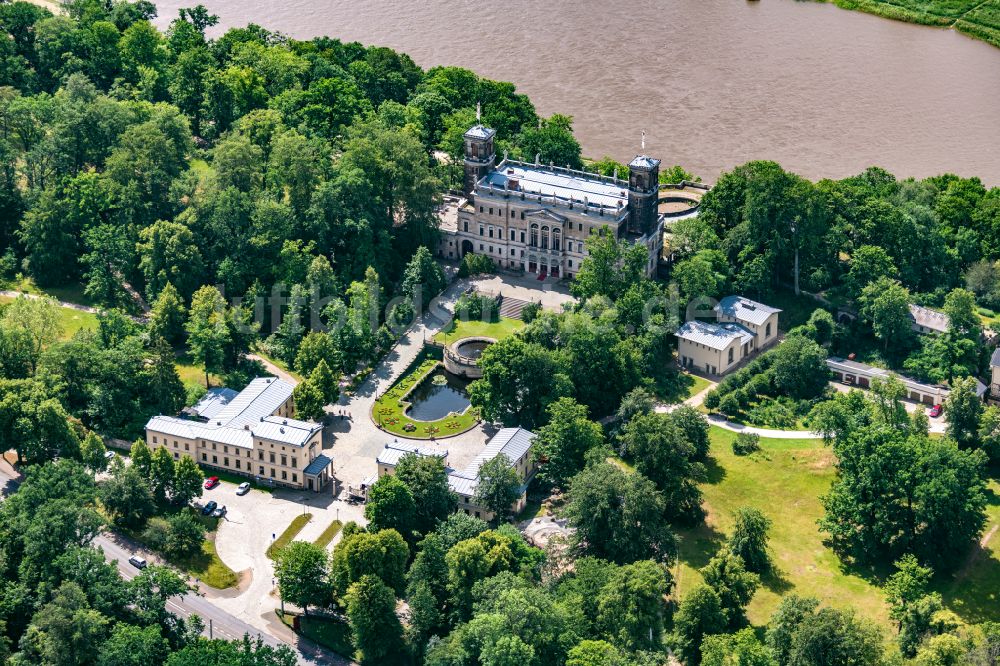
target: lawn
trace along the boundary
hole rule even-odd
[[[99,305],[84,293],[84,284],[74,283],[62,286],[40,287],[34,283],[33,279],[29,277],[22,277],[21,279],[0,288],[10,290],[39,295],[48,295],[57,300],[81,305],[94,306]]]
[[[498,322],[494,323],[476,320],[470,321],[458,321],[453,319],[443,330],[434,336],[434,341],[446,345],[463,338],[470,337],[489,337],[499,340],[509,336],[525,326],[524,322],[520,320],[501,317]]]
[[[296,516],[290,524],[275,540],[269,547],[266,554],[270,559],[274,559],[280,552],[285,547],[292,541],[312,518],[312,513],[305,513]]]
[[[179,376],[186,389],[189,391],[194,388],[205,389],[205,374],[203,366],[194,362],[187,354],[178,355],[175,365]],[[223,382],[222,378],[214,374],[209,376],[212,386],[221,386]]]
[[[169,561],[171,563],[212,588],[223,589],[235,586],[239,580],[237,574],[224,563],[217,554],[214,540],[215,534],[210,534],[202,544],[202,552],[193,556]]]
[[[97,318],[96,314],[81,311],[71,308],[60,306],[57,308],[58,316],[58,322],[61,329],[60,340],[70,340],[76,332],[82,329],[96,330],[98,326]],[[9,296],[0,296],[0,306],[11,302],[16,299]]]
[[[341,655],[350,658],[354,653],[354,649],[350,627],[346,622],[315,616],[306,616],[296,613],[275,611],[281,621],[288,626],[294,628],[294,618],[299,617],[300,627],[298,633],[304,637]]]
[[[689,373],[683,373],[683,376],[690,378],[691,382],[687,388],[686,394],[680,398],[683,400],[693,397],[711,386],[712,382],[705,378]]]
[[[746,457],[735,456],[730,449],[736,434],[713,426],[711,430],[712,447],[706,482],[702,486],[708,515],[704,526],[681,531],[679,581],[681,597],[702,579],[697,569],[704,566],[721,545],[732,528],[735,510],[743,505],[758,508],[772,520],[771,550],[776,566],[775,574],[769,574],[749,606],[748,614],[755,626],[766,623],[785,594],[814,595],[832,606],[851,608],[889,628],[889,620],[883,594],[871,581],[843,567],[835,554],[825,546],[817,524],[823,513],[819,497],[827,492],[835,476],[833,452],[818,440],[793,439],[789,440],[761,439],[762,452]],[[996,536],[957,575],[935,582],[950,608],[967,621],[1000,618],[1000,536]],[[993,480],[989,526],[1000,523],[1000,484]]]
[[[321,534],[314,542],[314,544],[323,548],[326,548],[340,531],[342,527],[342,522],[335,519],[327,526]]]
[[[431,439],[449,437],[468,431],[479,422],[479,411],[470,406],[463,413],[450,415],[436,421],[414,421],[405,415],[410,403],[406,401],[407,395],[440,366],[440,361],[432,357],[424,356],[373,404],[371,416],[372,420],[387,432],[411,439]]]

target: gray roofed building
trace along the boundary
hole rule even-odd
[[[950,388],[943,386],[923,383],[891,371],[866,364],[837,357],[829,357],[826,362],[828,367],[834,374],[837,380],[869,389],[871,381],[876,378],[883,379],[895,377],[905,386],[907,394],[906,398],[912,401],[927,404],[941,404],[950,393]],[[976,379],[976,395],[982,398],[988,389],[982,382]]]
[[[464,133],[464,137],[471,139],[487,140],[495,136],[496,132],[494,129],[485,127],[481,124],[477,124]]]
[[[447,450],[442,451],[420,446],[415,444],[401,443],[395,441],[386,445],[376,458],[376,462],[380,465],[390,466],[395,467],[401,458],[408,454],[413,454],[418,456],[447,458]]]
[[[643,155],[638,155],[629,163],[628,167],[647,169],[657,169],[662,162],[658,159]]]
[[[483,185],[501,190],[509,190],[548,197],[555,197],[561,201],[583,203],[585,199],[590,205],[600,205],[613,210],[623,209],[628,204],[627,184],[584,172],[560,170],[508,160],[501,167],[489,173],[483,181]]]
[[[294,419],[293,384],[274,377],[261,377],[253,380],[239,394],[229,389],[217,390],[184,413],[191,416],[184,418],[161,415],[150,418],[146,425],[146,439],[151,448],[166,447],[176,459],[185,454],[201,464],[265,480],[271,483],[318,491],[324,487],[330,478],[328,457],[322,455],[322,424]]]
[[[743,343],[753,340],[754,334],[745,327],[735,323],[717,324],[695,320],[691,320],[682,325],[676,332],[677,337],[697,344],[701,344],[717,350],[722,350],[729,346],[734,339],[738,339]]]
[[[506,457],[521,479],[520,498],[514,510],[521,508],[525,500],[527,487],[533,477],[536,467],[529,454],[535,434],[523,428],[504,428],[491,438],[477,456],[461,472],[447,466],[445,470],[449,486],[459,497],[459,507],[468,513],[489,519],[492,515],[482,507],[475,505],[472,500],[479,482],[479,470],[483,464],[502,454]],[[395,441],[385,445],[376,459],[379,477],[393,473],[400,459],[405,455],[433,456],[446,459],[446,451]],[[363,485],[371,485],[370,480]]]
[[[302,446],[309,442],[313,435],[323,429],[321,424],[294,419],[271,416],[261,418],[259,423],[250,426],[251,433],[256,437],[295,446]]]
[[[205,395],[194,405],[184,410],[193,416],[202,418],[208,420],[215,418],[219,412],[229,404],[238,394],[235,390],[224,387],[209,388]]]
[[[774,308],[741,296],[731,295],[721,299],[714,309],[718,314],[733,318],[740,322],[746,322],[758,326],[765,323],[771,315],[782,312],[780,309]]]
[[[1000,347],[998,347],[992,354],[990,363],[991,367],[995,367],[1000,368]]]
[[[947,332],[950,327],[950,319],[945,313],[915,304],[910,304],[909,307],[913,330],[919,333],[942,334]]]
[[[271,415],[292,396],[294,385],[275,377],[260,377],[253,380],[213,418],[217,425],[227,425],[233,427],[240,427],[257,422],[263,417]]]
[[[463,470],[449,473],[449,482],[453,490],[461,495],[471,496],[478,485],[479,470],[482,465],[501,454],[506,456],[512,467],[517,467],[519,463],[530,450],[531,443],[535,435],[531,432],[522,428],[503,428],[488,441],[486,446]]]

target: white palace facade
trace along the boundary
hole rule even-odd
[[[644,245],[648,252],[647,274],[654,275],[663,244],[663,220],[658,211],[659,160],[641,155],[631,161],[627,180],[550,165],[532,164],[504,158],[497,164],[494,144],[495,130],[477,124],[465,133],[465,158],[464,199],[446,206],[441,216],[441,239],[437,254],[446,259],[459,260],[470,252],[487,256],[500,268],[546,277],[573,278],[587,254],[584,241],[593,233],[611,233],[621,239]]]

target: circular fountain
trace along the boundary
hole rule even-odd
[[[483,375],[478,363],[480,356],[487,347],[496,342],[496,339],[487,337],[467,337],[456,341],[445,348],[444,355],[444,364],[446,369],[453,374],[470,379],[477,379]]]

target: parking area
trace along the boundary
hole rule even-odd
[[[237,484],[222,482],[215,488],[204,490],[200,505],[212,501],[226,507],[226,516],[220,521],[216,539],[216,549],[222,561],[241,576],[239,590],[205,591],[217,606],[244,621],[259,627],[262,619],[269,624],[274,618],[273,610],[279,605],[273,583],[274,567],[266,552],[275,536],[280,535],[297,515],[310,512],[313,517],[296,538],[305,541],[314,541],[331,522],[338,519],[344,523],[351,521],[364,523],[363,506],[336,500],[330,487],[323,493],[279,489],[269,493],[253,489],[243,497],[236,494]],[[340,539],[339,534],[330,547]]]

